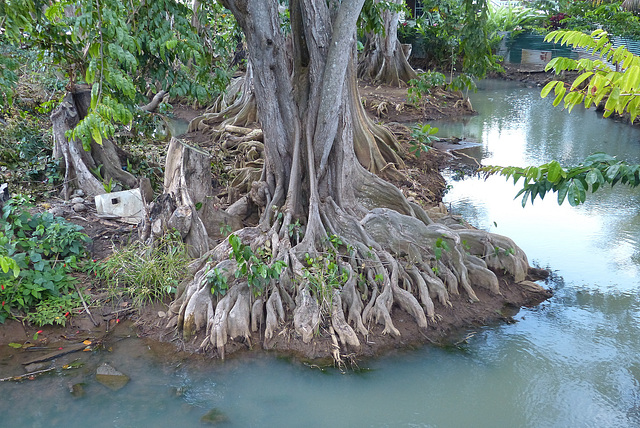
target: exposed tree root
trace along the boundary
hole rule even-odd
[[[228,125],[244,127],[257,122],[257,112],[254,93],[252,88],[253,82],[253,75],[251,66],[247,66],[247,72],[243,76],[233,80],[227,89],[204,114],[193,119],[190,123],[188,132],[201,131],[205,133],[216,132],[216,129]]]
[[[290,326],[303,343],[310,344],[319,333],[331,326],[339,341],[341,353],[357,352],[370,332],[366,325],[373,322],[384,326],[382,333],[397,337],[401,334],[394,324],[391,315],[395,305],[412,316],[419,328],[426,329],[438,322],[436,299],[441,308],[451,307],[449,295],[464,292],[470,301],[478,301],[473,287],[482,287],[496,294],[501,294],[496,275],[489,268],[508,271],[515,279],[524,280],[528,266],[524,253],[508,238],[474,229],[453,230],[439,223],[426,224],[414,217],[379,208],[369,211],[359,224],[333,221],[333,230],[343,243],[341,249],[351,248],[350,253],[344,251],[337,261],[347,278],[341,286],[332,290],[330,310],[323,309],[304,274],[308,267],[272,231],[270,236],[255,229],[245,229],[237,232],[244,241],[256,248],[269,242],[275,257],[285,257],[290,266],[287,275],[293,274],[293,280],[283,277],[279,286],[274,281],[268,288],[266,294],[256,299],[251,294],[245,281],[234,281],[235,262],[228,260],[229,244],[225,240],[206,255],[209,260],[196,274],[185,290],[181,299],[177,325],[186,341],[205,329],[207,338],[202,345],[205,350],[211,343],[224,358],[227,341],[241,339],[250,345],[251,333],[264,328],[264,347],[268,349],[273,338],[280,333],[288,333]],[[223,270],[231,285],[228,293],[215,304],[206,277],[207,272],[216,267]],[[532,289],[540,286],[525,280],[523,287]],[[333,215],[339,215],[337,211],[324,218],[327,223]],[[366,236],[370,246],[359,244]],[[438,247],[442,249],[441,255],[436,255]],[[364,278],[358,286],[358,277]],[[286,310],[282,300],[287,300]]]

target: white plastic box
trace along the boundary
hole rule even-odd
[[[133,224],[138,224],[144,219],[145,213],[145,208],[140,189],[135,189],[103,194],[95,196],[95,203],[98,216],[106,218],[118,219],[125,222]]]

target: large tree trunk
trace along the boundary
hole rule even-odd
[[[293,52],[286,51],[276,3],[259,0],[224,0],[225,6],[232,11],[245,33],[254,74],[255,100],[264,136],[265,164],[261,181],[252,188],[252,200],[263,208],[259,227],[242,229],[235,234],[253,249],[268,248],[270,261],[281,260],[289,266],[278,281],[272,281],[252,303],[246,279],[230,280],[229,291],[218,301],[213,300],[206,274],[215,268],[228,273],[235,269],[235,261],[229,261],[230,244],[225,240],[193,265],[197,273],[172,305],[173,321],[188,339],[201,330],[205,335],[202,348],[215,347],[222,358],[229,338],[246,337],[247,325],[265,324],[265,347],[287,321],[303,343],[311,342],[322,327],[344,351],[357,350],[374,322],[384,326],[383,334],[400,335],[390,315],[395,304],[413,317],[420,329],[437,320],[432,299],[437,297],[442,305],[450,305],[449,296],[464,290],[470,300],[478,300],[472,286],[480,286],[500,294],[499,282],[490,268],[511,272],[516,282],[524,281],[529,266],[525,255],[510,239],[476,230],[459,231],[432,221],[422,208],[407,201],[399,190],[361,166],[356,154],[365,125],[353,92],[356,22],[364,0],[290,0],[290,11]],[[330,283],[313,261],[333,257],[341,269],[340,281]],[[304,226],[304,237],[292,233],[298,221]]]
[[[62,195],[67,200],[74,188],[82,189],[89,197],[105,193],[105,183],[119,183],[129,188],[137,187],[139,179],[122,169],[122,158],[126,156],[111,140],[104,139],[102,145],[92,142],[90,151],[84,150],[81,142],[66,138],[66,132],[71,130],[87,115],[90,104],[91,90],[83,87],[75,92],[68,92],[63,99],[62,103],[52,112],[51,119],[53,127],[54,143],[53,155],[55,159],[63,158],[65,174]],[[94,171],[99,171],[103,181],[98,180]]]
[[[383,10],[382,15],[385,34],[368,34],[363,53],[358,68],[358,77],[379,84],[385,84],[399,86],[418,76],[408,62],[408,56],[397,37],[398,13],[390,10]],[[391,3],[401,4],[403,0],[391,0]]]

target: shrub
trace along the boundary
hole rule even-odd
[[[0,271],[0,296],[2,303],[0,310],[0,322],[4,322],[6,318],[18,316],[18,312],[27,313],[49,299],[60,298],[74,293],[74,284],[76,280],[71,274],[82,269],[82,260],[86,255],[86,245],[90,240],[81,227],[68,222],[47,212],[32,214],[26,209],[32,206],[28,198],[20,195],[14,197],[5,203],[0,220],[0,255],[12,268]]]

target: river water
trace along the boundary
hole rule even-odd
[[[509,236],[528,253],[531,263],[553,270],[554,297],[536,308],[521,310],[514,324],[501,324],[478,329],[466,345],[450,349],[428,347],[403,351],[361,364],[361,371],[322,370],[268,355],[247,355],[226,361],[181,361],[169,348],[126,337],[109,344],[107,350],[84,357],[84,367],[22,383],[0,383],[0,426],[43,427],[154,427],[201,426],[200,417],[213,408],[223,411],[230,421],[224,426],[260,427],[640,427],[640,235],[640,192],[620,187],[591,195],[586,204],[580,207],[558,206],[552,195],[525,208],[514,197],[518,190],[502,178],[456,180],[452,171],[446,204],[477,226]],[[439,126],[443,135],[465,136],[483,144],[466,152],[488,164],[528,166],[556,159],[565,164],[576,163],[594,151],[603,151],[640,164],[640,131],[600,117],[594,112],[576,109],[569,115],[539,98],[539,89],[527,89],[503,82],[483,82],[483,89],[471,97],[478,116]],[[95,366],[106,361],[132,377],[128,385],[114,392],[95,382]],[[70,384],[84,383],[85,396],[78,398],[69,393]],[[124,327],[119,336],[129,334]]]

